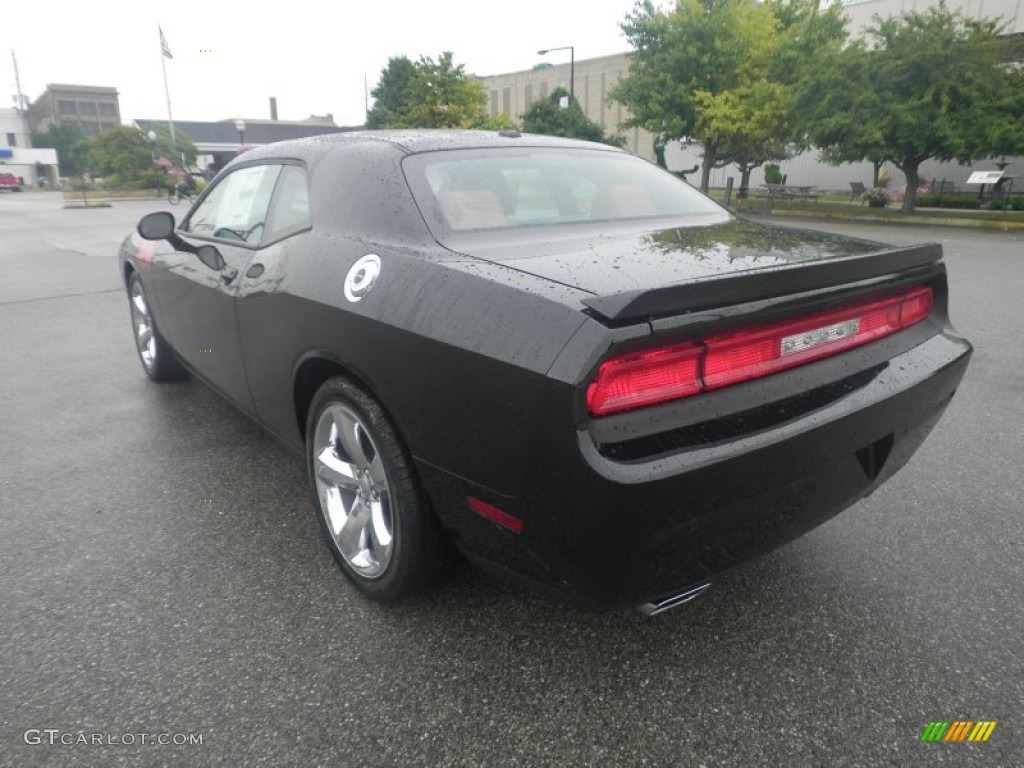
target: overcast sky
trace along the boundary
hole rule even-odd
[[[435,0],[282,1],[270,3],[228,3],[216,1],[174,0],[164,3],[112,0],[89,2],[15,0],[4,7],[0,29],[0,72],[6,87],[1,106],[13,106],[15,76],[10,50],[16,51],[23,93],[34,101],[49,82],[110,86],[118,88],[123,122],[138,118],[167,118],[157,26],[161,25],[174,58],[166,61],[174,119],[269,118],[268,97],[276,95],[281,120],[301,120],[312,114],[332,113],[338,125],[362,124],[364,117],[364,73],[372,89],[389,56],[436,56],[449,49],[470,74],[486,75],[528,69],[543,60],[558,63],[568,60],[568,50],[539,57],[536,50],[573,44],[577,60],[629,50],[619,25],[634,5],[633,0]]]

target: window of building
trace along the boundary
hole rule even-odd
[[[525,108],[528,109],[531,107],[533,100],[533,88],[532,84],[527,84],[525,87]]]
[[[16,146],[16,137],[14,133],[7,133],[6,136],[7,143],[6,146],[11,147]]]
[[[98,114],[97,106],[95,102],[78,102],[78,114],[85,116],[94,116]]]
[[[504,87],[502,95],[502,111],[507,115],[511,115],[511,87]]]
[[[76,115],[77,113],[76,103],[74,101],[62,100],[58,100],[58,110],[61,115]]]
[[[600,118],[599,123],[601,128],[605,130],[606,124],[606,114],[608,110],[607,99],[607,86],[606,73],[602,72],[600,80],[600,93],[599,100]]]
[[[490,93],[490,115],[494,116],[498,114],[498,89],[492,89]]]
[[[84,133],[87,137],[96,137],[99,133],[99,129],[97,124],[92,122],[84,122],[80,124],[82,129]]]
[[[101,116],[110,117],[117,117],[117,108],[115,104],[111,103],[99,103],[99,112]]]

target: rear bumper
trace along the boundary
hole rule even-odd
[[[620,462],[603,455],[586,428],[578,431],[572,458],[550,476],[530,478],[525,498],[503,498],[450,476],[444,481],[451,507],[463,507],[465,494],[478,495],[524,521],[522,535],[500,529],[492,523],[458,514],[444,516],[456,531],[458,543],[475,561],[593,607],[639,604],[701,585],[717,575],[794,540],[868,494],[906,464],[939,419],[961,381],[971,353],[970,343],[950,333],[941,333],[889,360],[868,382],[827,405],[773,427],[737,438],[664,454],[653,460]]]

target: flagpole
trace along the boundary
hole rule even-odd
[[[167,77],[166,72],[166,66],[164,60],[165,57],[161,53],[161,58],[164,82],[165,86],[165,93],[167,104],[169,128],[172,144],[172,145],[176,143],[174,126],[172,116]]]
[[[166,50],[163,45],[164,41],[162,30],[158,24],[158,29],[160,29],[161,43],[161,60],[166,99],[167,103],[169,128],[172,146],[176,145],[175,133],[172,115],[167,76],[166,71],[166,65],[164,59],[167,57]]]

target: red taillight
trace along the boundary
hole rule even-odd
[[[902,327],[906,327],[926,318],[931,312],[933,301],[933,293],[931,288],[923,287],[907,292],[901,308],[900,322]]]
[[[885,299],[850,306],[805,317],[651,351],[630,354],[608,360],[601,365],[587,392],[588,411],[595,417],[671,400],[757,378],[832,355],[886,336],[926,318],[931,313],[933,294],[931,287],[919,287]]]
[[[698,344],[688,342],[662,349],[631,354],[605,361],[599,368],[597,375],[588,388],[587,399],[589,411],[595,415],[603,415],[687,396],[701,391],[699,365],[703,348]]]
[[[902,295],[879,301],[775,324],[752,331],[745,331],[706,340],[707,350],[705,360],[704,383],[706,389],[713,389],[787,369],[861,345],[900,329],[900,307],[905,299]]]

